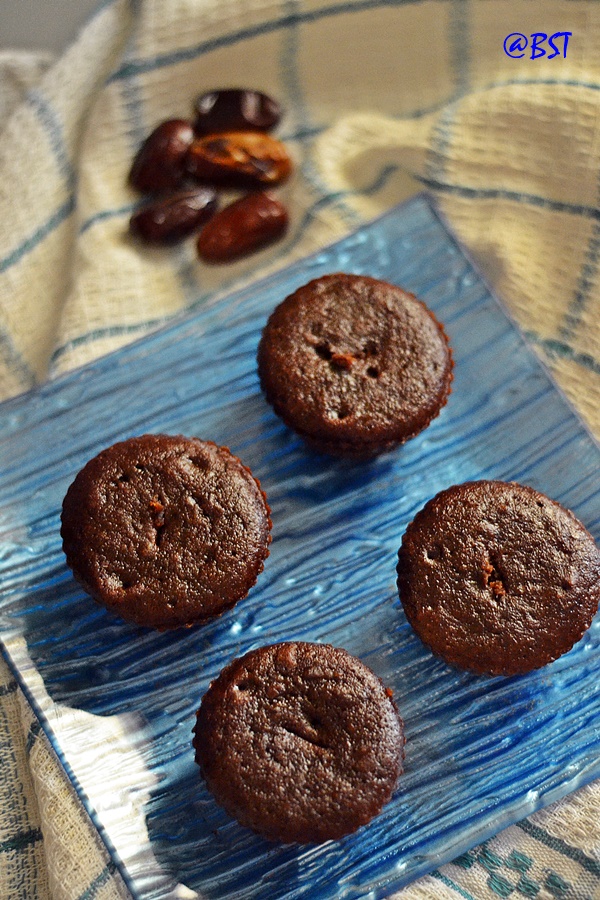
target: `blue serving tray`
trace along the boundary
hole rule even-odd
[[[600,775],[600,617],[571,652],[539,672],[509,679],[480,677],[454,670],[432,656],[412,633],[399,603],[395,583],[396,554],[407,523],[432,495],[453,483],[484,477],[528,483],[571,508],[598,539],[600,535],[599,449],[424,195],[419,196],[325,250],[41,389],[0,406],[0,528],[2,534],[0,624],[5,652],[134,898],[164,897],[179,882],[204,898],[379,898],[440,865],[490,835]],[[331,642],[359,656],[392,688],[406,726],[406,770],[392,801],[374,822],[342,841],[302,848],[269,844],[229,819],[206,791],[193,760],[191,733],[195,711],[208,684],[231,658],[259,645],[289,639]],[[217,621],[198,629],[162,635],[126,624],[95,605],[74,582],[60,550],[59,511],[66,488],[84,462],[116,440],[149,431],[194,435],[229,446],[259,477],[272,507],[273,545],[263,573],[248,598]],[[367,464],[330,459],[312,452],[276,418],[260,392],[254,359],[261,330],[272,308],[297,286],[332,270],[363,273],[400,284],[426,301],[447,328],[455,358],[455,381],[448,405],[427,430],[396,452]],[[149,866],[115,840],[105,811],[120,800],[106,783],[100,797],[83,792],[77,771],[108,750],[83,726],[65,741],[51,723],[44,691],[56,702],[98,716],[119,716],[154,785],[143,810],[149,837]]]

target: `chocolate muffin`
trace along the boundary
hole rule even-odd
[[[404,740],[403,725],[389,689],[360,660],[333,646],[300,642],[290,642],[261,647],[230,663],[210,686],[197,714],[193,743],[197,762],[214,797],[232,817],[272,841],[309,843],[338,839],[370,821],[390,798],[402,769]]]
[[[445,330],[425,304],[397,286],[365,276],[339,273],[319,277],[289,295],[272,313],[263,332],[258,351],[258,372],[266,397],[282,420],[317,450],[339,456],[367,458],[395,448],[427,427],[447,401],[452,378],[452,358]]]
[[[515,675],[542,667],[570,650],[590,625],[600,600],[600,553],[591,535],[573,513],[534,489],[513,482],[477,481],[455,485],[437,494],[416,516],[403,537],[397,569],[399,594],[408,620],[422,641],[438,656],[461,669],[494,675]]]
[[[264,493],[248,468],[226,448],[194,438],[149,434],[125,440],[104,450],[85,465],[67,491],[63,504],[61,533],[67,561],[80,585],[98,602],[130,622],[162,630],[205,622],[237,604],[254,584],[268,554],[271,527],[270,512]]]

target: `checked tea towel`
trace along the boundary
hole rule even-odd
[[[600,437],[600,6],[592,0],[264,0],[110,0],[102,3],[72,46],[59,58],[14,52],[0,57],[0,398],[10,397],[145,334],[183,310],[209,303],[231,289],[312,252],[423,188],[433,192],[439,206],[590,429]],[[144,136],[162,119],[190,114],[191,100],[202,90],[227,85],[253,86],[278,97],[287,111],[280,133],[296,159],[296,175],[281,192],[291,211],[291,230],[283,243],[228,268],[202,267],[190,243],[174,251],[142,251],[126,238],[127,220],[138,200],[125,185],[131,158]],[[0,669],[0,897],[29,900],[124,897],[127,891],[73,794],[38,723],[3,663]],[[399,899],[600,898],[600,784],[594,784],[503,832],[400,892]],[[511,58],[503,49],[506,35],[571,32],[563,53]],[[170,896],[194,896],[179,884]]]

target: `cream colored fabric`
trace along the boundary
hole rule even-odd
[[[141,336],[183,310],[213,301],[230,289],[320,248],[421,188],[432,191],[446,217],[593,432],[600,437],[600,215],[598,165],[600,141],[600,6],[596,2],[509,0],[343,0],[115,0],[102,4],[72,47],[59,59],[6,52],[0,59],[0,395],[7,398]],[[253,86],[275,95],[288,111],[280,130],[296,161],[295,177],[280,191],[291,211],[291,229],[283,243],[230,267],[207,267],[197,260],[191,240],[178,249],[145,251],[127,238],[127,222],[137,198],[125,183],[132,155],[147,132],[163,118],[190,115],[192,99],[203,89],[234,84]],[[4,777],[0,807],[0,897],[122,896],[122,889],[34,721],[16,702],[15,682],[2,666],[0,683]],[[600,786],[595,784],[515,827],[400,893],[404,897],[600,897]],[[572,32],[565,56],[512,59],[502,49],[509,32]],[[68,871],[70,888],[60,893],[60,873]]]

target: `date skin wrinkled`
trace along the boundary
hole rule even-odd
[[[130,185],[143,193],[156,193],[180,187],[186,178],[186,160],[188,150],[195,136],[191,123],[182,119],[170,119],[157,126],[144,142],[135,156],[129,176]]]
[[[223,185],[245,187],[260,187],[275,185],[285,180],[291,172],[292,164],[290,157],[284,145],[269,135],[254,131],[237,131],[209,135],[195,140],[190,146],[187,155],[187,169],[190,174],[200,181]]]
[[[217,207],[216,192],[207,186],[193,189],[180,191],[157,198],[135,213],[130,220],[130,232],[145,243],[160,244],[172,244],[190,235],[211,218]]]
[[[278,103],[266,94],[255,90],[241,89],[221,89],[207,92],[198,97],[195,103],[196,118],[194,124],[194,129],[199,136],[219,132],[247,130],[269,131],[279,123],[281,116],[281,109]]]
[[[217,263],[229,262],[250,254],[268,245],[283,236],[288,226],[288,213],[282,203],[263,192],[255,192],[242,197],[220,211],[206,224],[198,236],[197,247],[199,256],[206,262]]]

